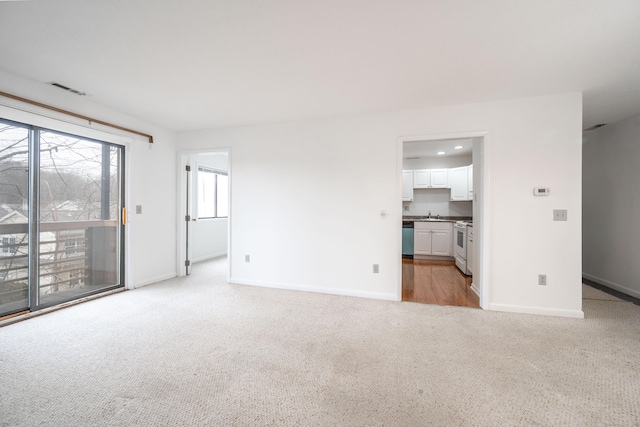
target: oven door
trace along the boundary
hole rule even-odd
[[[455,235],[454,236],[455,254],[456,258],[460,258],[466,261],[466,226],[455,224],[454,227],[454,231]]]

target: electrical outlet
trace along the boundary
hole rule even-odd
[[[136,205],[135,210],[137,215],[138,214],[142,214],[142,205]]]
[[[374,274],[378,274],[379,272],[379,264],[373,264],[373,272]]]
[[[553,210],[553,220],[556,221],[567,221],[567,210]]]
[[[245,257],[245,261],[246,263],[250,263],[250,255],[246,254]]]
[[[538,276],[538,285],[542,286],[546,286],[547,282],[547,278],[546,275],[541,274],[539,275]]]

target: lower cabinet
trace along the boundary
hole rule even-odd
[[[450,256],[452,256],[452,223],[446,222],[415,222],[414,229],[414,255]]]

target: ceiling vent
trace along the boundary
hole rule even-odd
[[[606,124],[597,124],[595,125],[583,130],[585,132],[587,132],[595,130],[602,127],[606,126]]]
[[[49,84],[51,85],[67,91],[81,96],[86,96],[86,93],[71,88],[55,82],[50,82]]]

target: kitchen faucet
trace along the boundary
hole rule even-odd
[[[427,218],[430,219],[431,217],[431,212],[429,209],[428,216]]]

